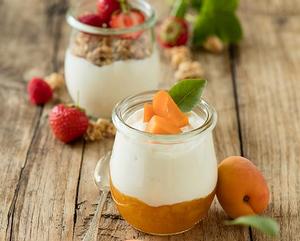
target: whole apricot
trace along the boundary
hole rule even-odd
[[[266,182],[262,174],[252,162],[245,158],[240,156],[232,156],[225,159],[219,164],[218,171],[218,181],[216,191],[217,198],[222,207],[231,218],[236,218],[245,215],[261,214],[267,207],[269,202],[269,190]]]

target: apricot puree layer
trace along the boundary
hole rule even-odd
[[[154,234],[173,234],[182,232],[187,230],[194,226],[198,222],[207,214],[214,197],[215,191],[212,192],[206,197],[170,205],[165,205],[156,207],[150,206],[143,202],[133,197],[128,196],[122,193],[114,187],[111,182],[111,193],[114,200],[120,213],[128,223],[137,229],[144,232]]]

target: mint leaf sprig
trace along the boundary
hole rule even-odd
[[[196,19],[193,30],[193,45],[202,45],[206,39],[210,36],[218,36],[224,43],[233,44],[239,42],[242,38],[243,34],[241,25],[239,20],[235,12],[238,6],[239,0],[203,0],[201,8],[199,13]]]
[[[180,109],[180,110],[184,112],[188,112],[192,110],[197,103],[198,103],[200,99],[207,82],[206,80],[200,79],[184,79],[186,80],[182,80],[176,84],[169,90],[169,94]]]
[[[270,236],[277,236],[279,233],[279,226],[277,222],[271,218],[267,217],[264,217],[256,215],[251,215],[247,216],[242,216],[233,220],[231,220],[225,221],[225,225],[240,225],[249,226],[254,228]]]

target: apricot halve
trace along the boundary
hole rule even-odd
[[[181,132],[180,128],[175,125],[167,119],[156,115],[154,115],[151,119],[147,125],[146,130],[148,132],[154,134],[176,134],[181,133]]]
[[[168,92],[162,90],[156,93],[153,98],[153,109],[155,114],[161,117],[163,117],[169,120],[175,124],[176,126],[180,128],[186,126],[189,122],[188,117],[182,112],[169,94]]]
[[[145,103],[144,106],[144,122],[146,122],[150,121],[150,120],[154,114],[152,103]]]

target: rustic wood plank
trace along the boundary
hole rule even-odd
[[[47,110],[45,111],[39,125],[36,137],[35,137],[29,154],[27,163],[20,181],[20,188],[16,204],[16,208],[14,216],[12,240],[72,240],[73,234],[74,217],[77,188],[81,164],[82,148],[82,142],[78,142],[72,145],[65,145],[54,139],[48,124]]]
[[[27,98],[22,94],[23,88],[21,90],[1,87],[0,90],[0,114],[1,118],[0,137],[0,171],[3,175],[0,175],[0,236],[0,240],[6,240],[10,233],[10,224],[13,213],[15,200],[19,185],[18,186],[20,175],[26,162],[27,156],[27,152],[30,146],[32,137],[34,136],[35,131],[40,115],[41,110],[29,107],[27,103]],[[8,79],[9,81],[13,81],[12,79]]]
[[[253,2],[243,0],[245,1],[240,1],[240,11],[241,13],[246,12],[250,13],[251,12],[256,15],[271,15],[275,17],[279,15],[288,16],[299,15],[300,7],[299,1],[297,0],[293,0],[283,1],[279,0],[265,1],[259,1]]]
[[[4,0],[1,4],[0,13],[3,18],[0,23],[1,35],[0,41],[1,41],[0,47],[1,55],[0,61],[1,79],[1,84],[8,85],[17,81],[23,81],[22,75],[35,67],[39,69],[39,72],[47,73],[47,71],[51,71],[54,48],[53,40],[56,38],[54,29],[55,21],[49,13],[49,9],[52,8],[54,1],[44,2],[31,0],[31,2]],[[5,74],[13,77],[15,81],[9,81],[5,78]]]
[[[299,5],[290,5],[290,9],[294,6],[292,15],[287,15],[279,9],[272,15],[266,13],[270,6],[277,5],[280,1],[269,1],[267,6],[262,6],[259,11],[245,11],[241,14],[244,25],[246,36],[241,46],[242,51],[237,56],[237,88],[241,125],[242,143],[244,155],[254,161],[263,172],[270,187],[271,195],[271,203],[266,214],[275,218],[281,226],[281,234],[278,240],[300,240],[300,180],[299,175],[300,165],[299,161],[300,149],[300,97],[299,93],[300,85],[299,79],[300,73],[299,67],[300,59],[300,40],[299,36],[300,28]],[[255,231],[252,240],[271,240]],[[252,1],[244,1],[246,5],[257,5]],[[284,7],[287,2],[280,2],[280,6]]]
[[[59,100],[56,99],[44,109],[26,160],[26,164],[23,168],[21,174],[17,179],[17,194],[13,200],[15,204],[9,216],[10,222],[7,231],[6,240],[73,240],[73,231],[77,186],[80,172],[83,143],[79,142],[73,145],[64,145],[53,138],[49,128],[47,114],[54,103]],[[65,1],[33,1],[28,2],[10,1],[3,2],[7,13],[4,32],[8,34],[2,40],[8,48],[6,52],[7,59],[2,58],[0,64],[1,68],[18,74],[20,79],[23,72],[37,66],[46,73],[57,68],[57,48],[66,5]],[[28,113],[36,111],[35,107],[29,106],[25,98],[26,94],[23,87],[22,92],[18,93],[21,107],[25,106],[29,108]],[[23,138],[28,138],[30,129],[25,119],[25,125],[19,127],[24,129],[24,134],[19,131]],[[17,175],[18,167],[25,164],[19,162],[15,172],[10,170],[11,175]],[[5,80],[1,79],[3,86],[10,88],[10,84],[7,84]],[[20,115],[26,116],[21,108]],[[22,16],[16,22],[15,16]],[[26,24],[32,28],[24,28]],[[11,97],[12,103],[17,102]],[[13,112],[14,116],[18,117],[17,113]],[[12,120],[9,126],[13,127]],[[5,239],[4,233],[1,241]],[[23,55],[20,58],[20,50]],[[11,152],[9,156],[15,154]]]
[[[238,134],[233,87],[229,54],[217,56],[204,53],[198,53],[194,56],[204,65],[209,83],[205,95],[208,100],[215,106],[219,115],[219,123],[216,128],[215,133],[215,143],[218,159],[221,160],[230,155],[236,155],[240,154],[240,146]],[[144,240],[228,240],[249,240],[249,234],[247,228],[225,227],[222,225],[222,221],[227,218],[216,201],[214,203],[207,219],[190,231],[182,235],[170,237],[157,237],[146,235],[136,231],[127,224],[119,214],[114,205],[110,197],[109,197],[102,217],[99,232],[100,235],[99,240],[111,240],[120,241],[125,239],[138,238]],[[99,193],[93,179],[93,172],[98,159],[112,146],[112,141],[107,140],[101,143],[86,144],[84,153],[79,187],[77,207],[77,216],[75,230],[75,240],[80,240],[88,227],[95,210],[95,206]],[[165,7],[160,1],[153,2],[160,12],[166,12]],[[171,78],[170,73],[167,69],[165,78]],[[170,79],[165,79],[164,82],[166,81],[170,83]]]
[[[48,5],[44,6],[38,1],[32,1],[31,4],[17,1],[0,1],[0,13],[2,17],[0,24],[1,35],[0,40],[0,99],[0,114],[1,118],[0,139],[0,170],[2,174],[0,178],[0,240],[7,240],[11,239],[11,228],[15,209],[15,205],[20,185],[21,176],[27,164],[28,156],[28,151],[31,147],[32,139],[36,132],[42,109],[30,106],[27,99],[26,88],[26,84],[23,79],[23,73],[31,70],[33,66],[39,66],[39,73],[50,68],[52,64],[53,46],[53,39],[51,30],[52,26],[51,20],[47,17],[46,10]],[[53,4],[49,1],[49,5]]]

